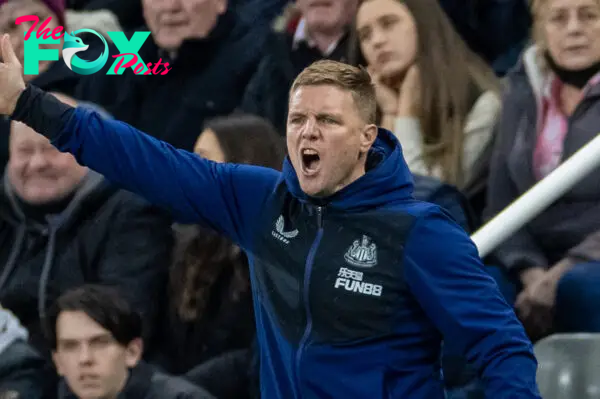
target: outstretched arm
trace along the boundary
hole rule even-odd
[[[453,353],[462,352],[478,369],[485,385],[486,398],[514,398],[541,399],[536,386],[536,372],[537,364],[530,341],[511,307],[505,302],[495,282],[484,269],[475,246],[466,233],[441,211],[436,209],[431,211],[417,221],[405,248],[405,277],[411,291],[430,319],[442,334],[447,345],[451,347]]]
[[[202,158],[192,153],[177,149],[146,134],[125,123],[106,119],[94,111],[82,108],[74,108],[61,102],[51,95],[33,86],[28,86],[19,97],[12,118],[26,124],[49,139],[59,150],[73,154],[79,163],[100,173],[113,182],[171,211],[179,222],[203,224],[224,234],[243,247],[247,244],[249,234],[252,230],[267,198],[275,186],[280,173],[270,169],[252,166],[216,163]]]

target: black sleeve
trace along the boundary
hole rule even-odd
[[[19,98],[11,119],[25,124],[40,134],[45,136],[51,140],[59,134],[69,119],[74,109],[73,107],[62,102],[52,95],[33,85],[28,85]]]
[[[251,385],[251,376],[250,371],[252,358],[249,350],[237,350],[235,351],[227,352],[200,365],[189,371],[184,377],[196,385],[204,388],[219,399],[242,399],[250,397]]]

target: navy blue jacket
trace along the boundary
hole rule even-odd
[[[531,345],[511,307],[503,299],[494,281],[485,273],[476,248],[466,233],[441,208],[412,198],[412,177],[403,158],[399,143],[390,132],[381,129],[368,161],[367,174],[324,201],[311,199],[302,192],[292,165],[286,160],[282,173],[257,166],[214,163],[150,137],[122,122],[106,120],[91,110],[66,107],[47,94],[30,86],[20,98],[13,117],[48,136],[58,149],[73,153],[79,161],[125,187],[172,211],[180,223],[197,223],[214,228],[240,245],[249,254],[260,352],[261,391],[264,398],[391,398],[432,399],[444,397],[439,361],[442,336],[454,354],[461,350],[482,374],[488,398],[540,398],[535,382],[536,364]]]

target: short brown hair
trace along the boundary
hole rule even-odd
[[[330,60],[321,60],[315,62],[303,70],[295,79],[290,90],[290,94],[294,92],[302,86],[331,85],[350,92],[361,115],[368,124],[374,124],[376,120],[377,105],[375,93],[375,89],[369,74],[364,68]]]

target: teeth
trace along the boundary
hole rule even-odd
[[[302,152],[303,155],[317,155],[317,152],[315,150],[309,149],[304,149]]]

